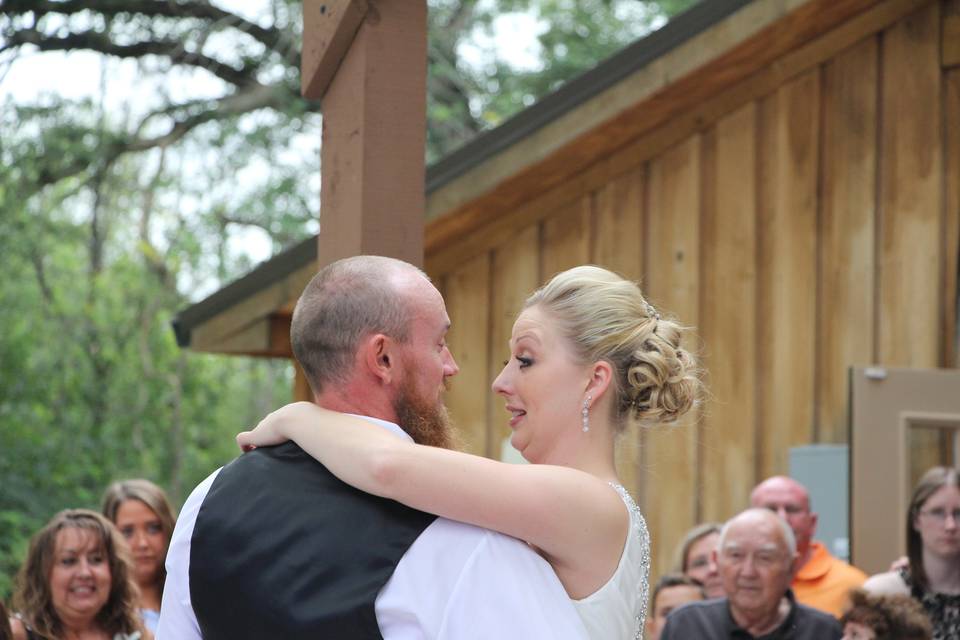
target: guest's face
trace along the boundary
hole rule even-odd
[[[944,485],[935,492],[924,502],[914,520],[914,527],[920,535],[925,550],[942,558],[956,558],[960,553],[960,523],[957,519],[957,514],[960,514],[960,489],[952,485]]]
[[[848,622],[844,625],[842,640],[876,640],[877,636],[873,630],[859,623],[853,622]]]
[[[717,561],[725,592],[732,608],[750,616],[769,615],[775,610],[790,584],[793,559],[786,546],[782,531],[773,514],[760,511],[749,511],[736,517],[731,523],[719,549]]]
[[[687,552],[686,567],[686,575],[696,580],[702,584],[708,598],[715,598],[724,596],[723,585],[714,557],[714,553],[719,542],[719,532],[713,532],[703,536],[690,545]]]
[[[77,528],[65,528],[57,533],[53,565],[50,575],[50,586],[52,605],[62,621],[85,620],[94,617],[108,601],[112,584],[109,562],[103,543],[93,531]]]
[[[583,436],[581,410],[590,378],[588,368],[576,362],[572,348],[556,328],[555,322],[537,306],[523,311],[515,322],[510,342],[511,356],[493,384],[493,390],[505,399],[507,411],[511,414],[509,425],[512,430],[511,443],[529,462],[560,464],[567,462],[578,438]]]
[[[666,623],[667,615],[676,608],[686,603],[703,600],[703,596],[699,588],[687,585],[679,585],[660,589],[653,607],[652,615],[648,622],[649,637],[653,640],[659,640],[663,628]]]
[[[770,510],[777,514],[789,524],[795,535],[798,552],[803,553],[808,548],[816,531],[817,519],[817,514],[811,512],[808,492],[801,484],[787,477],[775,477],[766,480],[755,488],[751,495],[751,506]]]
[[[116,512],[116,526],[123,536],[130,548],[134,563],[134,577],[137,584],[146,585],[156,582],[165,559],[168,542],[168,535],[164,532],[161,520],[153,510],[140,500],[128,499],[121,503]]]

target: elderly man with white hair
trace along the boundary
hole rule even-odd
[[[767,509],[751,508],[737,515],[724,525],[718,546],[714,554],[726,594],[725,598],[687,604],[671,612],[661,635],[661,640],[697,639],[702,640],[750,639],[775,640],[833,640],[841,638],[841,628],[832,616],[797,603],[790,589],[790,583],[797,564],[796,543],[792,529],[781,517]]]

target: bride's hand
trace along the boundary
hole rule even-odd
[[[315,418],[317,406],[308,402],[296,402],[284,406],[268,415],[251,431],[240,432],[236,437],[237,444],[244,451],[249,451],[261,446],[271,446],[281,444],[290,440],[287,427],[300,421],[308,421]]]

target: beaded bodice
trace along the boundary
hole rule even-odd
[[[641,640],[643,632],[649,590],[648,581],[651,558],[649,535],[645,521],[639,508],[625,488],[618,484],[610,483],[620,496],[629,512],[630,527],[618,567],[608,582],[590,596],[573,602],[592,640]]]

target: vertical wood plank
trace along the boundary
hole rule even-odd
[[[508,242],[494,250],[492,259],[491,316],[489,368],[486,387],[490,401],[490,444],[487,455],[499,459],[503,441],[511,435],[503,399],[493,394],[489,387],[502,368],[502,363],[510,358],[509,342],[514,322],[525,300],[540,285],[538,270],[539,260],[538,225],[532,225]]]
[[[942,0],[942,9],[941,46],[942,64],[944,68],[960,65],[960,0]]]
[[[848,370],[850,366],[872,363],[873,357],[874,329],[874,297],[877,141],[878,41],[874,36],[842,53],[825,66],[823,72],[823,115],[819,268],[817,316],[817,421],[819,442],[842,443],[847,441]]]
[[[616,178],[595,193],[595,230],[590,258],[592,262],[617,272],[624,277],[636,281],[641,281],[643,258],[643,197],[645,186],[645,170],[641,166]],[[619,439],[617,448],[616,461],[619,479],[643,507],[642,489],[638,483],[638,469],[641,457],[641,440],[639,430],[628,428]]]
[[[957,317],[958,297],[958,277],[960,245],[960,68],[944,74],[945,150],[944,178],[945,188],[944,230],[943,235],[944,248],[941,326],[942,345],[941,350],[941,367],[956,367],[960,362],[960,330]],[[957,1],[958,13],[957,19],[960,20],[960,0]]]
[[[749,491],[754,482],[756,405],[756,259],[756,106],[751,102],[717,122],[715,129],[715,143],[708,142],[704,150],[704,211],[701,236],[702,330],[713,398],[706,410],[703,425],[703,459],[702,520],[724,521],[747,504]]]
[[[543,222],[542,244],[541,251],[542,260],[541,279],[544,283],[558,272],[589,262],[591,222],[591,197],[587,194],[576,199],[553,216]]]
[[[637,281],[642,278],[643,252],[643,198],[646,177],[642,166],[617,177],[595,193],[595,230],[590,258],[594,263],[617,272],[626,278]]]
[[[815,344],[817,212],[817,178],[819,142],[820,76],[815,68],[786,84],[760,103],[760,185],[758,227],[759,268],[758,273],[758,423],[761,477],[788,473],[788,449],[793,446],[811,444],[814,436],[813,424]]]
[[[694,136],[650,162],[649,169],[647,243],[648,267],[646,293],[651,302],[663,313],[674,316],[683,325],[691,327],[698,322],[699,310],[698,290],[700,267],[700,136]],[[643,507],[651,534],[654,575],[661,575],[670,569],[674,547],[688,529],[697,523],[697,477],[694,470],[699,469],[697,422],[697,408],[675,425],[650,429],[644,435],[644,462],[640,476],[645,498]],[[694,330],[685,337],[683,347],[693,353],[699,353],[699,339]]]
[[[452,379],[447,398],[447,405],[465,451],[483,456],[488,452],[487,414],[489,394],[485,391],[489,386],[489,304],[490,256],[486,253],[473,259],[446,276],[444,291],[448,313],[451,319],[451,328],[447,339],[449,347],[460,369],[459,374]]]
[[[880,185],[881,228],[879,336],[879,360],[888,365],[931,367],[938,364],[940,275],[942,243],[940,238],[942,205],[941,164],[942,160],[940,71],[939,64],[939,3],[933,3],[895,24],[885,33],[883,40],[882,99],[882,150]]]

